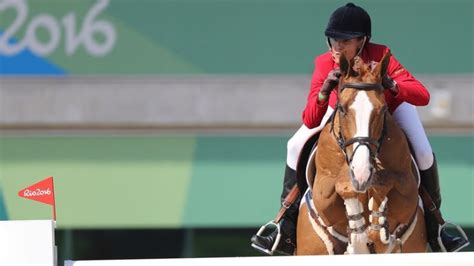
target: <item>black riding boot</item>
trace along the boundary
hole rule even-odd
[[[300,194],[295,201],[286,211],[283,217],[279,223],[281,231],[281,238],[275,250],[280,253],[288,255],[293,255],[296,244],[296,222],[298,214],[301,196]],[[252,244],[258,247],[257,250],[262,251],[264,250],[271,251],[277,237],[278,231],[275,227],[275,230],[266,236],[256,235],[252,236],[251,241]],[[281,201],[282,203],[290,191],[296,183],[296,171],[287,166],[286,166],[282,192],[281,197]]]
[[[434,203],[438,210],[440,210],[441,202],[441,197],[438,172],[436,158],[434,158],[433,165],[429,169],[420,171],[421,178],[421,182],[424,187],[432,199]],[[437,252],[443,251],[438,243],[438,233],[440,225],[437,218],[430,210],[430,206],[425,206],[425,220],[428,240],[431,247],[432,251]],[[459,250],[461,247],[465,246],[468,242],[467,240],[460,237],[454,237],[447,233],[444,228],[440,231],[440,236],[444,246],[445,246],[447,252],[451,252]]]

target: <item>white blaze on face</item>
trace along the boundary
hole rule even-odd
[[[354,101],[350,107],[350,108],[354,110],[355,114],[356,132],[354,137],[368,137],[369,135],[370,117],[373,109],[373,105],[370,101],[366,91],[358,91]],[[356,142],[353,146],[353,151],[357,151],[353,155],[353,159],[352,163],[351,168],[354,174],[356,180],[360,183],[367,181],[370,176],[370,153],[369,148],[365,145],[358,147],[360,144]]]

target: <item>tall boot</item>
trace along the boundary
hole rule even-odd
[[[445,247],[447,252],[452,252],[457,251],[468,244],[469,240],[459,237],[454,237],[447,233],[444,228],[441,230],[440,235],[438,235],[439,227],[443,225],[439,223],[442,221],[441,214],[439,212],[440,219],[436,217],[432,210],[432,206],[426,206],[427,202],[424,202],[425,212],[425,219],[428,241],[431,247],[432,251],[437,252],[443,251],[438,242],[438,236],[440,236],[442,242]],[[441,197],[439,179],[436,158],[434,157],[433,165],[429,169],[420,171],[421,181],[421,185],[425,188],[437,209],[440,211],[441,201]]]
[[[276,247],[275,251],[282,254],[289,255],[293,255],[296,244],[296,224],[301,198],[300,194],[295,201],[286,211],[279,223],[281,231],[281,237]],[[252,244],[258,247],[257,250],[261,251],[266,250],[271,250],[277,239],[278,230],[276,229],[266,236],[256,235],[252,236],[251,241]],[[290,191],[296,184],[296,171],[287,166],[286,166],[283,184],[283,190],[281,196],[281,201],[282,203]]]

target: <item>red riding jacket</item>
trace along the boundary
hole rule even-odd
[[[320,125],[323,117],[327,110],[329,104],[333,109],[337,101],[337,89],[333,90],[329,98],[329,101],[321,102],[318,101],[318,94],[329,72],[335,68],[340,67],[333,60],[329,51],[315,58],[315,67],[312,78],[307,103],[302,115],[303,122],[309,128],[314,128]],[[387,73],[391,78],[397,82],[399,92],[396,96],[392,95],[387,89],[384,94],[390,112],[392,113],[403,101],[418,106],[423,106],[428,104],[430,97],[429,93],[425,87],[408,71],[402,66],[396,58],[392,55],[389,62]],[[383,45],[368,43],[364,48],[361,54],[362,60],[367,63],[373,61],[380,62],[384,54],[388,52],[389,48]]]

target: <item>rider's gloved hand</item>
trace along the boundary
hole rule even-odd
[[[396,81],[393,80],[390,76],[386,75],[382,77],[382,86],[386,89],[390,91],[392,95],[397,95],[398,93],[398,87]]]
[[[319,100],[327,100],[331,92],[338,84],[341,73],[339,68],[336,68],[329,72],[327,77],[323,84],[323,85],[319,93]]]

